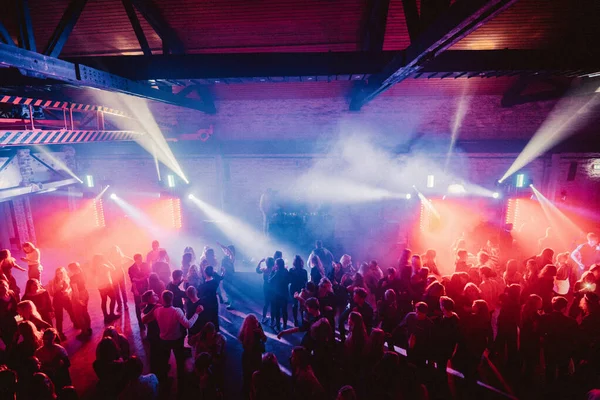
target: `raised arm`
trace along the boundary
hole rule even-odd
[[[260,260],[256,267],[256,273],[261,274],[265,273],[264,272],[261,267],[263,262],[265,262],[265,260],[264,258]]]
[[[199,305],[196,310],[196,311],[192,317],[188,320],[183,313],[182,309],[178,309],[177,316],[179,322],[184,328],[188,329],[192,327],[196,321],[198,317],[198,313],[199,315],[204,309],[202,305]]]
[[[573,261],[578,265],[581,270],[583,270],[585,267],[586,266],[582,264],[581,259],[581,253],[580,253],[582,246],[583,248],[583,243],[582,245],[579,245],[576,249],[571,252],[570,256]]]

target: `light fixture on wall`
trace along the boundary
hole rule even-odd
[[[85,183],[88,188],[92,188],[95,186],[94,177],[91,175],[86,175],[85,178]]]
[[[427,178],[427,188],[433,188],[435,184],[435,179],[434,175],[428,175]]]
[[[170,188],[174,188],[175,186],[175,179],[174,175],[169,174],[168,176],[167,174],[167,186]]]

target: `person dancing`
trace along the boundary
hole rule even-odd
[[[25,272],[25,269],[16,264],[15,260],[12,256],[10,250],[4,249],[0,251],[0,271],[5,278],[9,285],[9,289],[14,292],[18,299],[19,298],[20,290],[12,273],[12,269],[15,268],[21,271]]]
[[[41,282],[41,274],[43,270],[40,260],[41,257],[40,250],[34,246],[31,242],[24,242],[22,248],[26,255],[20,259],[28,264],[28,279],[36,279]]]
[[[71,286],[73,290],[72,301],[73,311],[78,323],[81,333],[77,335],[77,339],[82,340],[91,338],[92,333],[90,316],[88,312],[89,293],[86,287],[85,278],[81,267],[79,263],[76,262],[68,264],[68,268]]]
[[[49,291],[53,298],[53,306],[55,314],[57,330],[61,340],[66,340],[63,330],[63,311],[66,310],[71,320],[76,327],[78,327],[73,311],[71,299],[72,295],[72,289],[70,283],[70,279],[66,270],[63,266],[56,269],[54,278],[49,283]]]
[[[98,254],[93,257],[92,264],[96,277],[97,285],[101,298],[101,306],[105,323],[109,323],[120,317],[120,315],[115,314],[116,296],[111,276],[111,272],[114,268],[110,263],[106,262],[103,255]],[[107,301],[110,298],[109,310],[107,310]]]

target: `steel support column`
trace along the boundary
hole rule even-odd
[[[147,56],[153,55],[152,54],[150,47],[134,8],[131,0],[121,0],[137,38],[144,55]]]
[[[34,36],[31,17],[29,7],[28,0],[17,0],[18,19],[19,25],[19,34],[18,38],[20,47],[35,52],[37,51]]]
[[[10,35],[8,31],[2,23],[1,21],[0,24],[0,40],[9,45],[15,46],[15,43]]]
[[[153,0],[131,0],[134,6],[152,27],[163,42],[163,46],[167,51],[164,53],[183,54],[185,49],[184,44],[177,34],[164,18],[160,10],[156,5]]]

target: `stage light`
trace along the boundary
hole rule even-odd
[[[448,186],[448,193],[455,194],[462,194],[466,193],[466,191],[463,185],[461,184],[452,184]]]
[[[93,188],[95,186],[94,183],[94,179],[92,175],[86,175],[85,178],[85,182],[87,187],[89,188]]]
[[[595,171],[600,171],[600,161],[594,161],[594,163],[592,165],[592,169]]]
[[[412,196],[411,196],[410,192],[409,194],[406,194],[405,197],[407,200],[410,200]]]
[[[494,192],[492,195],[492,196],[494,199],[498,199],[500,196],[501,195],[497,192]]]
[[[167,176],[167,184],[169,188],[174,188],[175,186],[175,179],[174,175],[171,175],[171,174]]]
[[[195,195],[193,194],[189,194],[188,197],[188,199],[192,200],[195,199]]]
[[[118,196],[114,193],[113,192],[110,196],[110,199],[114,200],[118,199]]]
[[[434,175],[428,175],[427,178],[427,188],[433,188],[435,183],[435,179]]]
[[[524,187],[525,183],[525,175],[523,174],[518,174],[516,177],[516,181],[515,185],[517,188],[521,188]]]

